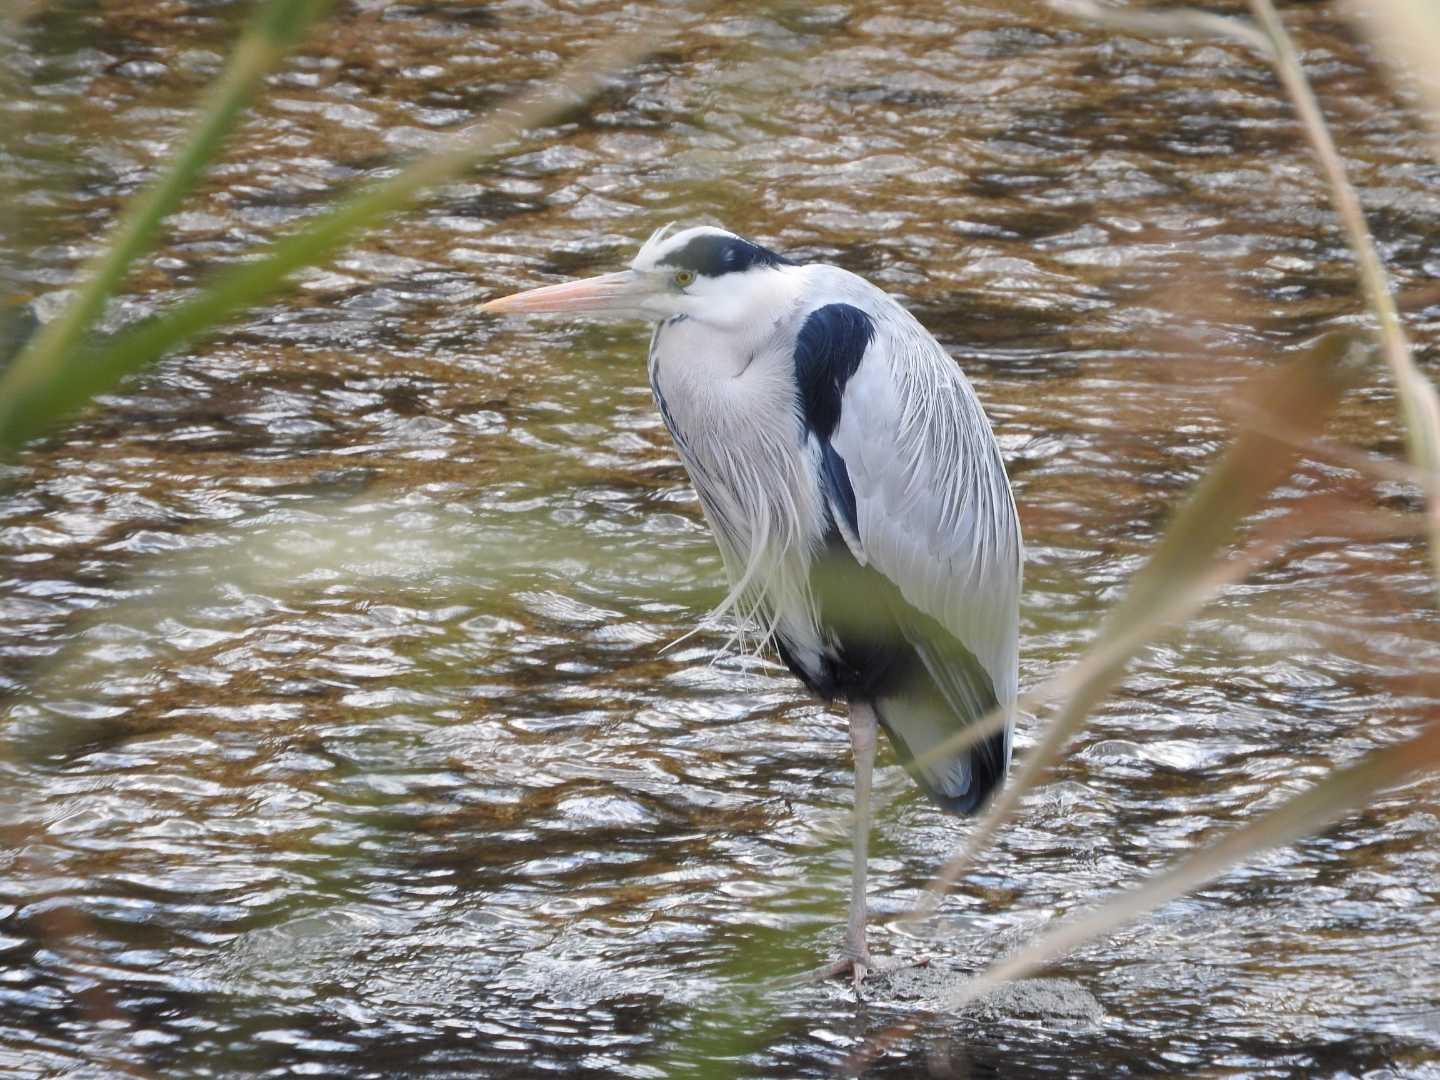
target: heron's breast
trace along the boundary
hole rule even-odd
[[[792,557],[806,563],[810,549],[824,533],[824,515],[817,480],[808,454],[796,404],[792,363],[763,349],[738,357],[732,342],[687,319],[661,325],[651,345],[651,379],[657,404],[717,533],[745,562],[763,546],[772,552],[766,564],[799,573],[802,568],[789,566]]]
[[[788,358],[778,358],[766,347],[746,348],[741,340],[689,319],[679,318],[657,325],[650,352],[650,379],[657,403],[672,433],[683,446],[713,458],[769,452],[779,443],[798,450],[802,439]]]

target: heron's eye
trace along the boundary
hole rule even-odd
[[[678,270],[673,274],[672,279],[675,285],[680,288],[685,288],[692,284],[696,277],[696,273],[689,270]]]

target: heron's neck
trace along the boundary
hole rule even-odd
[[[807,281],[805,266],[740,274],[722,299],[688,316],[659,324],[652,339],[650,365],[652,386],[683,451],[718,459],[764,443],[797,439],[793,342]]]

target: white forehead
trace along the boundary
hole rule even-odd
[[[694,226],[672,233],[675,223],[671,222],[655,230],[642,246],[632,261],[631,268],[640,271],[653,270],[660,261],[683,250],[697,237],[707,236],[740,240],[737,235],[726,230],[711,226]]]

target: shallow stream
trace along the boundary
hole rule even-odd
[[[1068,958],[1052,971],[1099,1003],[1095,1014],[946,1017],[882,995],[860,1006],[840,982],[781,994],[763,1024],[728,1010],[734,979],[791,972],[828,955],[845,911],[850,764],[844,724],[773,663],[715,657],[723,632],[681,638],[722,594],[719,562],[645,384],[643,327],[483,318],[477,304],[502,291],[621,266],[653,228],[669,220],[720,223],[797,257],[838,262],[901,296],[966,368],[1006,452],[1028,543],[1021,682],[1030,686],[1079,656],[1181,496],[1230,437],[1235,387],[1325,329],[1361,321],[1350,260],[1276,82],[1238,45],[1133,39],[1064,22],[1041,3],[859,1],[821,5],[721,3],[677,18],[677,38],[560,127],[511,150],[302,280],[294,293],[131,384],[0,472],[0,696],[8,738],[0,769],[0,1073],[8,1077],[661,1077],[706,1016],[722,1076],[829,1076],[874,1031],[919,1021],[868,1076],[1440,1077],[1440,785],[1421,780]],[[1322,537],[1234,590],[1143,659],[976,873],[917,934],[891,926],[968,827],[935,811],[883,750],[870,881],[877,951],[975,971],[1055,917],[1081,910],[1436,715],[1440,634],[1419,542]],[[505,0],[488,4],[348,2],[281,74],[108,319],[114,327],[163,306],[357,182],[388,170],[636,20],[636,5]],[[45,5],[9,56],[22,88],[6,102],[7,284],[47,316],[126,198],[161,162],[237,29],[240,4],[111,0]],[[1287,9],[1429,363],[1440,318],[1440,166],[1350,30],[1324,2]],[[1362,508],[1415,509],[1413,490],[1314,462],[1280,493],[1279,506],[1324,491]],[[1346,404],[1331,433],[1369,451],[1399,452],[1393,399],[1379,370]]]

